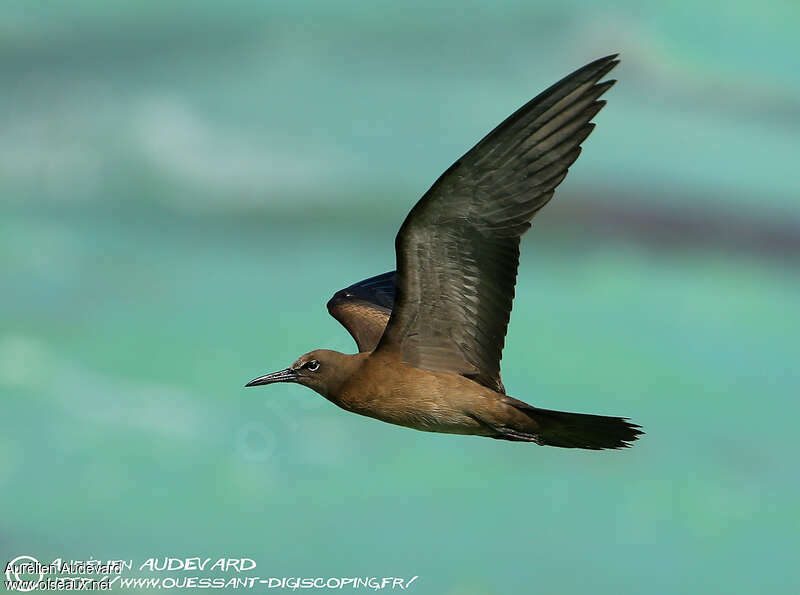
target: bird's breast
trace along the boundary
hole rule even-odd
[[[481,434],[485,428],[470,415],[474,405],[472,401],[486,399],[485,393],[492,392],[462,377],[423,370],[398,363],[388,366],[367,361],[363,369],[343,386],[336,404],[349,411],[390,423],[426,431],[462,434]]]

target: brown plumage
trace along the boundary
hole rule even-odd
[[[532,218],[548,202],[580,152],[580,145],[595,127],[590,121],[606,103],[598,99],[615,81],[599,82],[618,62],[613,55],[592,62],[557,83],[516,111],[453,165],[434,184],[409,213],[396,238],[397,270],[364,280],[336,293],[328,303],[329,312],[346,327],[356,342],[360,353],[349,355],[318,349],[302,356],[287,369],[254,379],[247,386],[293,381],[307,386],[346,410],[391,423],[426,431],[473,435],[573,448],[600,449],[626,447],[643,432],[623,418],[561,412],[537,408],[506,395],[500,376],[500,361],[513,300],[521,236],[530,228]]]

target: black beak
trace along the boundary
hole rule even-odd
[[[292,370],[291,367],[283,370],[255,378],[246,384],[245,387],[249,387],[284,382],[298,382],[299,376],[296,371]]]

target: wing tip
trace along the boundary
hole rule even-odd
[[[611,54],[609,54],[594,61],[597,63],[609,62],[614,62],[614,65],[618,64],[621,60],[619,59],[620,53],[616,52]]]
[[[593,61],[578,70],[573,74],[579,76],[585,73],[589,74],[588,79],[592,79],[599,80],[617,66],[620,62],[620,60],[616,58],[620,55],[618,53],[614,54],[611,54]],[[604,85],[608,82],[600,83]]]

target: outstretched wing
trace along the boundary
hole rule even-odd
[[[354,339],[360,352],[372,352],[377,345],[389,320],[395,297],[394,270],[380,275],[363,280],[335,293],[327,304],[328,312],[345,327]]]
[[[590,63],[555,84],[511,115],[443,174],[412,209],[396,237],[397,270],[395,304],[378,349],[400,349],[404,361],[419,368],[458,373],[501,392],[500,361],[514,295],[521,235],[530,228],[533,216],[550,200],[557,185],[565,178],[569,167],[580,155],[580,145],[594,128],[590,121],[606,102],[597,100],[615,81],[599,82],[618,62],[615,54]]]

